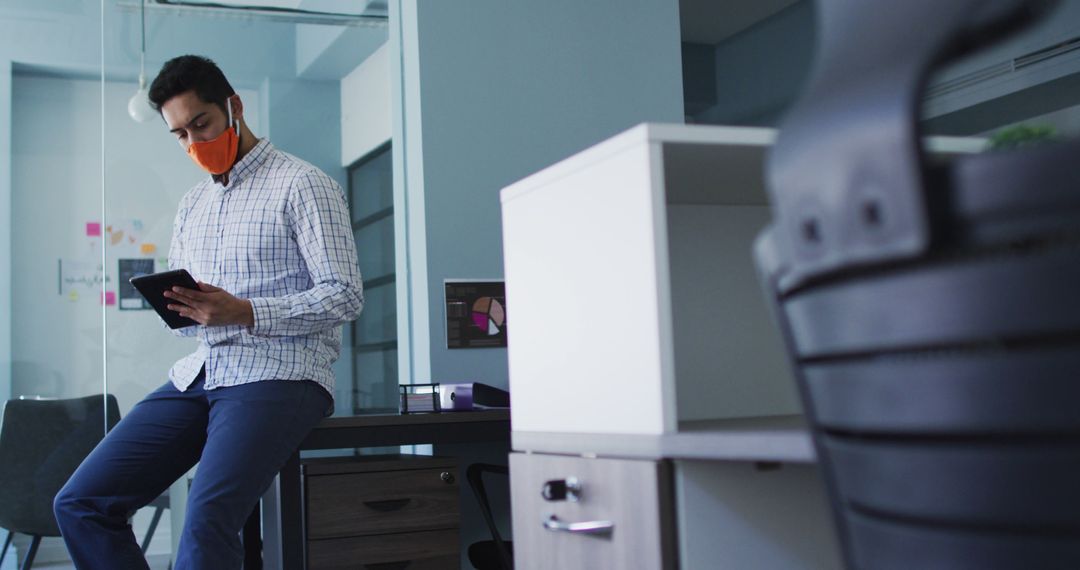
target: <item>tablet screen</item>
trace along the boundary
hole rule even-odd
[[[175,329],[199,324],[193,320],[167,308],[168,304],[177,301],[166,298],[163,294],[174,286],[178,286],[198,290],[197,284],[190,274],[184,269],[175,270],[139,276],[131,278],[130,282],[149,303],[170,328]]]

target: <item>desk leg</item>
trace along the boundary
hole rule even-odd
[[[261,511],[260,506],[257,502],[254,508],[243,528],[242,535],[242,542],[244,550],[244,555],[243,570],[263,570],[262,551],[261,524]]]
[[[263,498],[263,566],[265,570],[303,570],[306,565],[302,527],[302,510],[301,479],[299,453],[294,453],[279,473]]]

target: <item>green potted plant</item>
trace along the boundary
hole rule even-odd
[[[1047,125],[1039,125],[1019,124],[998,130],[988,139],[986,151],[1009,150],[1034,146],[1056,141],[1059,138],[1054,127]]]

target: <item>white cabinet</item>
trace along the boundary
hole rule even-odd
[[[512,478],[515,567],[530,570],[560,570],[614,568],[622,569],[663,570],[675,568],[676,553],[670,464],[655,461],[616,459],[591,459],[543,454],[512,453],[510,459]],[[545,485],[568,484],[572,486],[568,495],[552,496],[545,491]]]
[[[678,432],[679,422],[798,413],[797,399],[779,339],[771,325],[751,260],[751,242],[770,216],[760,173],[764,152],[775,136],[769,129],[646,124],[627,131],[502,190],[506,291],[514,316],[509,362],[514,431],[532,432],[658,434]]]
[[[512,324],[508,354],[512,405],[512,448],[511,476],[517,568],[544,569],[558,547],[601,556],[607,563],[563,565],[559,568],[634,568],[636,547],[680,568],[828,569],[841,567],[826,498],[781,342],[771,321],[751,257],[753,240],[771,217],[763,182],[764,157],[776,134],[771,129],[644,124],[623,133],[503,189],[501,193],[508,309]],[[595,494],[608,500],[592,511],[556,505],[539,497],[544,476],[563,477],[586,471]],[[543,528],[549,511],[565,514],[572,523],[610,516],[615,528],[608,541]],[[973,152],[982,147],[982,140],[937,138],[927,145],[934,152]],[[656,497],[669,499],[674,519],[663,506],[650,524],[634,509],[617,512],[606,504],[650,506]],[[671,542],[642,543],[633,532],[657,523],[657,537],[676,532],[676,562],[671,562]],[[669,473],[636,486],[626,484],[637,473]]]

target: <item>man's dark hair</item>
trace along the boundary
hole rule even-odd
[[[172,98],[185,92],[193,90],[202,102],[216,104],[224,111],[226,99],[236,93],[218,66],[211,60],[205,57],[192,55],[184,55],[172,59],[165,63],[151,85],[149,91],[149,99],[154,109],[160,112],[163,105]]]

